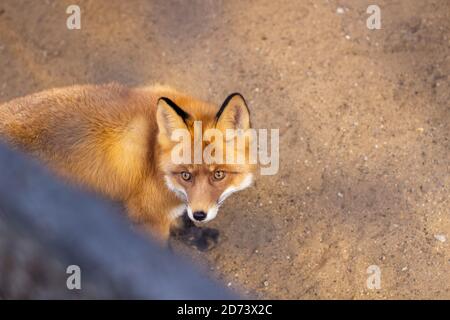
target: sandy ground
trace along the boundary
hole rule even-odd
[[[255,128],[280,128],[280,170],[277,175],[258,177],[256,186],[230,198],[210,227],[221,230],[219,246],[207,252],[200,252],[181,243],[175,249],[192,257],[228,286],[243,294],[264,298],[354,298],[450,298],[450,140],[450,78],[450,2],[445,0],[333,1],[183,1],[179,0],[141,1],[102,0],[76,1],[82,8],[82,30],[72,32],[66,28],[66,7],[75,1],[31,1],[1,0],[0,8],[0,102],[51,87],[82,83],[101,83],[117,81],[131,85],[142,85],[157,82],[166,83],[219,104],[232,91],[241,91],[249,102]],[[367,30],[366,7],[374,2],[382,9],[382,30]],[[366,287],[367,267],[377,264],[381,271],[381,290],[371,290]]]

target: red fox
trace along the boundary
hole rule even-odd
[[[205,222],[214,218],[222,202],[231,194],[252,185],[254,166],[250,164],[176,164],[171,161],[171,151],[176,142],[170,139],[175,129],[183,128],[192,132],[194,121],[201,121],[203,130],[214,128],[224,131],[228,129],[250,129],[250,113],[244,98],[239,93],[231,94],[220,107],[193,98],[168,87],[158,85],[140,88],[130,88],[117,84],[75,86],[49,90],[13,100],[0,106],[0,138],[39,159],[60,176],[71,182],[78,184],[114,200],[123,202],[132,221],[142,225],[161,241],[166,242],[175,219],[187,211],[189,218],[197,222]]]

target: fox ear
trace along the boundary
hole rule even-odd
[[[238,93],[233,93],[227,97],[216,115],[216,128],[223,131],[227,129],[249,129],[251,125],[250,122],[250,115],[248,107],[242,95]]]
[[[187,121],[190,117],[189,115],[170,99],[166,97],[162,97],[158,100],[157,107],[157,124],[159,129],[161,133],[171,138],[172,132],[176,129],[183,128],[187,128]]]

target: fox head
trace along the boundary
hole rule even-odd
[[[252,137],[246,137],[242,148],[238,149],[233,141],[237,138],[225,135],[232,130],[242,132],[251,128],[249,110],[243,97],[238,92],[228,96],[219,109],[213,105],[186,97],[178,97],[173,100],[163,97],[159,99],[157,108],[158,140],[160,151],[159,166],[163,173],[167,187],[177,195],[186,205],[189,218],[196,222],[206,222],[215,218],[219,208],[227,197],[234,193],[250,186],[253,180],[253,173],[255,165],[246,161],[239,163],[226,161],[206,161],[203,151],[214,143],[214,139],[203,139],[211,128],[224,135],[216,139],[222,139],[215,147],[211,154],[232,154],[236,157],[243,156],[248,156]],[[179,145],[179,141],[174,141],[174,132],[182,130],[188,133],[188,154],[188,161],[181,163],[173,160],[174,148]],[[201,159],[195,159],[199,146]]]

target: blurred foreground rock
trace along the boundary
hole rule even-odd
[[[216,284],[194,270],[190,265],[166,251],[154,245],[145,237],[132,231],[121,210],[106,202],[67,186],[56,180],[37,164],[0,144],[0,299],[23,299],[120,298],[162,299],[203,299],[226,298],[232,297]],[[66,285],[67,278],[71,275],[65,272],[69,265],[78,265],[81,269],[81,290],[69,290]]]

